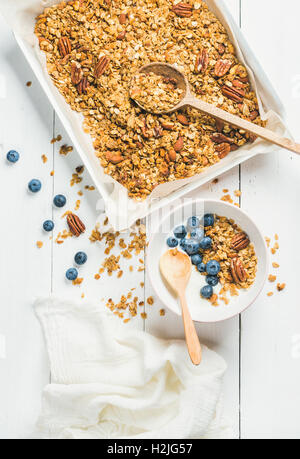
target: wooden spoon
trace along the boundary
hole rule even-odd
[[[169,285],[178,296],[181,302],[183,323],[184,323],[185,336],[189,354],[194,365],[200,365],[202,358],[201,346],[187,305],[185,291],[190,278],[192,266],[189,256],[175,249],[167,251],[160,259],[160,269],[163,276]]]
[[[150,112],[156,114],[165,114],[174,112],[187,106],[195,108],[206,114],[211,116],[217,119],[253,134],[270,142],[291,151],[300,154],[300,145],[287,138],[283,137],[272,131],[245,120],[235,115],[229,113],[197,98],[192,94],[189,83],[185,75],[172,65],[161,63],[152,63],[140,68],[138,73],[154,73],[163,77],[175,79],[177,82],[177,87],[182,90],[183,97],[178,104],[168,110],[164,111]],[[133,98],[139,107],[148,112],[150,111],[142,105]]]

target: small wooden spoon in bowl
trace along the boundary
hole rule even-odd
[[[192,267],[190,258],[182,252],[175,250],[169,250],[160,257],[160,270],[164,278],[172,289],[178,296],[180,300],[182,309],[182,315],[184,326],[186,341],[190,357],[194,365],[200,365],[202,358],[202,354],[201,347],[198,336],[187,305],[185,291],[190,278]]]
[[[197,98],[192,94],[189,83],[185,75],[178,70],[175,66],[168,64],[156,62],[147,65],[140,68],[138,73],[141,73],[145,74],[152,73],[163,76],[165,78],[169,78],[176,80],[178,88],[182,90],[182,98],[179,103],[170,109],[165,111],[149,111],[155,114],[165,114],[173,112],[188,106],[198,109],[204,113],[224,122],[253,134],[270,142],[293,152],[300,154],[300,145],[287,138],[283,137],[272,131],[257,125],[205,102]],[[149,112],[145,107],[132,97],[138,106],[144,110]]]

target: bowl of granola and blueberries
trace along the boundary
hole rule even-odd
[[[267,275],[267,252],[264,237],[253,220],[244,212],[235,206],[220,201],[206,200],[197,200],[182,204],[170,212],[163,218],[151,237],[148,250],[148,271],[152,285],[161,301],[175,313],[181,314],[180,306],[175,295],[166,284],[159,270],[159,260],[162,254],[168,250],[185,252],[190,258],[192,267],[191,277],[187,289],[187,301],[193,320],[201,322],[216,322],[228,319],[240,313],[252,304],[262,289]]]

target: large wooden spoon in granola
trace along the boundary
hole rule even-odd
[[[135,85],[135,79],[133,78],[130,90],[130,97],[136,102],[139,107],[148,112],[161,115],[174,112],[188,106],[195,108],[206,114],[231,125],[248,132],[254,135],[293,152],[300,154],[300,145],[287,138],[283,137],[272,131],[250,122],[201,100],[197,98],[192,94],[189,83],[185,75],[179,71],[176,67],[168,64],[158,62],[149,64],[140,68],[138,73],[146,75],[153,74],[161,76],[163,82],[170,82],[170,91],[173,84],[174,92],[174,104],[170,109],[170,104],[166,104],[166,109],[160,110],[152,107],[161,108],[161,103],[145,105],[144,101],[148,98],[141,99],[138,97],[139,93]],[[152,90],[157,95],[155,88],[148,87],[147,90],[150,96]],[[180,94],[180,99],[178,103],[178,94]],[[176,90],[176,98],[175,95],[175,88]]]

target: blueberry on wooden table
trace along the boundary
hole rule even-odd
[[[43,224],[43,229],[47,232],[51,232],[54,228],[54,222],[51,220],[46,220]]]
[[[59,208],[64,207],[66,203],[66,201],[67,201],[65,196],[63,195],[57,195],[55,196],[53,201],[55,206]]]
[[[14,150],[10,150],[7,154],[7,160],[11,163],[16,163],[19,159],[20,156],[18,152]]]
[[[198,240],[199,242],[203,239],[205,235],[204,233],[204,229],[200,227],[201,228],[197,228],[190,233],[191,238]]]
[[[180,225],[174,229],[174,236],[178,239],[183,239],[187,235],[187,231],[184,225]]]
[[[87,259],[88,258],[86,253],[84,252],[80,252],[76,253],[76,254],[74,258],[76,264],[78,265],[82,265],[86,263]]]
[[[199,227],[200,225],[200,220],[195,216],[191,216],[187,221],[187,227],[190,232]]]
[[[205,214],[204,217],[204,227],[206,227],[213,226],[214,224],[214,215],[212,214]]]
[[[200,243],[200,248],[204,250],[210,249],[212,246],[212,239],[209,237],[205,237],[200,241],[199,245]]]
[[[220,272],[221,267],[219,262],[215,260],[211,260],[207,262],[206,266],[206,270],[207,274],[215,276],[216,275]]]
[[[202,262],[201,263],[197,265],[197,270],[201,273],[207,272],[206,271],[206,264]]]
[[[192,264],[197,266],[198,265],[202,263],[202,261],[203,257],[199,254],[194,254],[196,255],[192,255],[191,258]]]
[[[41,181],[37,179],[33,179],[29,182],[28,186],[29,190],[33,193],[36,193],[40,191],[42,187]]]
[[[200,291],[201,296],[206,299],[210,299],[211,298],[213,294],[213,290],[212,286],[208,285],[207,285],[203,287],[202,287]]]
[[[218,276],[208,275],[207,277],[206,275],[206,280],[207,284],[213,287],[217,285],[219,282],[219,280]]]
[[[66,273],[66,278],[71,281],[72,281],[76,280],[78,276],[78,272],[76,268],[72,268],[68,269]]]
[[[169,237],[167,240],[167,244],[170,248],[174,248],[178,246],[178,239],[177,239],[174,237]]]

